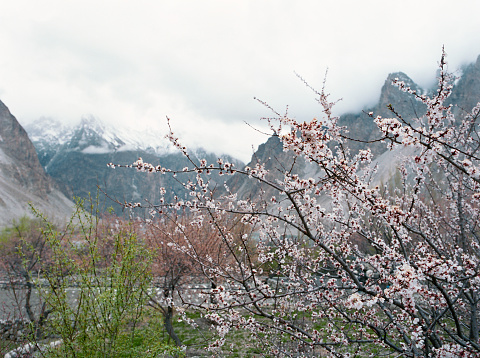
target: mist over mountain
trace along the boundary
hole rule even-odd
[[[391,82],[397,78],[419,94],[433,94],[436,88],[422,88],[403,72],[398,72],[389,74],[382,88],[377,104],[358,112],[344,114],[340,116],[338,124],[346,128],[344,135],[353,139],[346,142],[352,153],[356,153],[360,149],[370,148],[375,157],[372,165],[378,165],[378,170],[373,179],[373,184],[387,183],[395,174],[398,166],[404,158],[415,154],[408,148],[398,148],[388,152],[386,144],[375,140],[382,136],[372,118],[368,113],[373,112],[374,116],[390,117],[395,116],[389,108],[390,104],[397,113],[401,114],[404,119],[408,120],[424,115],[426,111],[425,105],[415,99],[413,95],[403,92]],[[312,165],[301,158],[296,157],[290,152],[283,151],[283,145],[278,137],[274,136],[262,144],[247,165],[253,167],[257,163],[266,163],[266,168],[270,170],[269,175],[278,180],[283,180],[283,174],[291,168],[295,161],[293,173],[305,178],[314,177],[318,169],[318,165]],[[454,114],[460,118],[471,110],[480,100],[480,56],[478,56],[477,61],[462,68],[461,75],[456,80],[447,104],[452,104]],[[258,195],[263,195],[256,186],[245,178],[235,177],[229,179],[228,185],[232,191],[239,193],[239,197],[259,200]],[[373,141],[366,145],[365,141]],[[265,193],[270,196],[274,193]]]
[[[422,94],[432,95],[438,88],[422,88],[418,85],[409,77],[400,71],[389,75],[385,81],[378,101],[376,105],[357,113],[351,113],[345,114],[340,117],[339,124],[347,127],[348,131],[347,135],[354,139],[359,139],[363,141],[370,141],[379,138],[379,133],[372,118],[368,116],[368,112],[373,112],[374,116],[390,117],[394,115],[388,107],[391,104],[396,112],[402,115],[402,117],[408,120],[413,118],[420,117],[425,114],[426,108],[423,104],[415,99],[413,95],[403,92],[391,83],[393,79],[397,78],[411,88],[415,90],[419,95]],[[451,94],[446,103],[453,105],[453,111],[455,115],[462,116],[471,111],[474,106],[480,101],[480,55],[475,62],[461,68],[461,74],[456,80]],[[381,154],[386,150],[386,146],[381,143],[374,143],[369,145],[374,154]],[[348,146],[353,150],[357,150],[366,145],[362,143],[351,141]]]
[[[100,197],[103,208],[114,207],[118,214],[122,208],[102,194],[106,193],[112,199],[122,202],[141,202],[146,199],[153,203],[159,200],[161,186],[167,189],[166,200],[171,200],[174,196],[183,197],[188,195],[180,183],[182,176],[176,178],[168,175],[140,173],[132,169],[118,168],[114,170],[107,167],[107,163],[130,164],[140,157],[146,162],[179,171],[190,164],[186,158],[172,147],[163,134],[152,131],[134,131],[105,125],[93,117],[86,117],[77,126],[67,127],[48,118],[41,118],[25,127],[28,132],[36,149],[41,164],[49,175],[58,182],[63,193],[70,197],[77,196],[82,197],[95,196],[98,189],[102,193]],[[355,140],[348,141],[348,145],[354,153],[367,145],[359,141],[373,141],[381,137],[372,118],[368,114],[369,112],[386,117],[393,115],[388,107],[390,105],[406,119],[423,116],[426,108],[411,95],[403,92],[391,83],[396,77],[421,94],[431,94],[435,89],[423,89],[403,72],[389,74],[382,88],[377,104],[356,113],[348,113],[341,116],[338,123],[346,128],[345,134]],[[454,105],[454,112],[460,116],[469,111],[480,99],[480,55],[476,62],[462,68],[462,75],[456,80],[449,102]],[[271,173],[280,179],[293,163],[292,153],[282,151],[283,147],[278,137],[273,136],[258,148],[248,165],[252,167],[258,162],[264,162]],[[368,143],[380,168],[375,180],[383,182],[394,174],[401,157],[412,154],[407,151],[386,151],[386,144],[379,142]],[[239,192],[239,197],[254,198],[263,195],[255,185],[237,176],[229,177],[227,184],[231,190]],[[317,168],[298,157],[293,171],[301,176],[315,176]],[[219,155],[198,149],[192,153],[192,160],[206,159],[210,163],[215,163]],[[212,176],[212,184],[223,188],[224,177]],[[244,163],[227,156],[221,156],[238,167],[242,167]]]

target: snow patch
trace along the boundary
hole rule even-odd
[[[106,125],[93,116],[89,117],[84,117],[78,125],[72,127],[68,127],[56,121],[49,118],[41,118],[29,125],[25,127],[32,141],[37,148],[46,151],[58,151],[64,144],[68,145],[78,131],[82,130],[82,136],[78,143],[83,149],[77,149],[84,153],[91,154],[102,154],[117,151],[131,151],[140,150],[159,155],[163,155],[172,153],[176,151],[170,143],[165,137],[165,133],[153,130],[144,130],[142,131],[130,128]],[[90,142],[95,138],[95,143]]]

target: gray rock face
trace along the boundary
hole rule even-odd
[[[480,100],[480,56],[478,56],[475,63],[465,66],[462,70],[463,73],[456,83],[448,100],[448,103],[455,104],[454,113],[459,115],[463,115],[474,107]]]
[[[29,203],[45,213],[54,219],[62,219],[69,216],[73,208],[73,203],[66,198],[58,189],[55,183],[45,172],[39,161],[35,149],[26,132],[4,104],[0,100],[0,225],[6,225],[12,220],[25,214],[29,215]]]
[[[383,86],[378,103],[372,108],[368,108],[361,112],[344,114],[340,118],[339,125],[346,127],[348,131],[347,136],[353,139],[365,141],[373,141],[381,136],[373,120],[367,113],[373,112],[375,116],[390,117],[394,115],[388,107],[391,104],[396,112],[401,114],[407,120],[424,114],[426,110],[425,106],[419,102],[411,95],[401,91],[391,83],[396,78],[405,82],[408,86],[416,90],[419,94],[427,92],[417,85],[405,74],[401,72],[389,74]],[[386,145],[378,142],[368,145],[376,156],[382,153],[386,150]],[[353,141],[348,142],[350,149],[355,152],[365,147],[364,143]]]
[[[2,161],[1,170],[5,177],[10,178],[29,190],[36,193],[39,197],[46,198],[46,195],[52,191],[52,183],[46,175],[38,160],[37,154],[34,147],[29,139],[27,134],[23,128],[2,102],[0,102],[0,149],[2,152]]]
[[[280,171],[275,170],[275,168],[289,168],[293,162],[293,158],[292,153],[284,152],[283,149],[283,144],[277,136],[273,136],[268,139],[266,143],[261,144],[258,149],[254,154],[248,166],[252,168],[258,163],[263,163],[270,172],[267,179],[275,179],[282,180],[283,178]],[[266,190],[259,183],[253,180],[247,180],[245,176],[234,175],[228,179],[227,185],[232,192],[238,193],[238,197],[244,199],[249,199],[253,201],[257,201],[261,200],[262,195],[273,195],[273,188],[266,189],[272,191],[267,193],[262,193],[262,190]]]

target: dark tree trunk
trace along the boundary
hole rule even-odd
[[[176,346],[181,346],[182,344],[179,338],[176,334],[174,330],[172,322],[173,316],[173,308],[169,305],[165,311],[164,309],[164,326],[166,330],[169,335],[174,341]]]

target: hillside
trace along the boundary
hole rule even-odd
[[[17,219],[23,215],[30,215],[29,203],[45,213],[54,220],[62,220],[69,216],[73,209],[73,203],[59,190],[57,185],[46,173],[39,161],[35,149],[26,132],[9,110],[0,100],[0,226],[9,224],[13,219]]]

